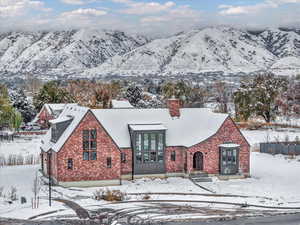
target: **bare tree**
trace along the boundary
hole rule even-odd
[[[39,195],[41,188],[41,182],[38,176],[38,175],[37,171],[36,174],[35,178],[33,182],[32,193],[33,191],[34,196],[32,200],[32,208],[35,209],[39,207]]]
[[[228,113],[228,105],[230,98],[230,94],[228,90],[228,88],[225,82],[219,81],[214,84],[215,96],[216,100],[218,104],[218,111],[222,113]]]

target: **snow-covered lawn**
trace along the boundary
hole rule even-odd
[[[41,139],[43,136],[39,135],[41,136],[30,136],[26,137],[26,136],[18,138],[15,138],[14,141],[4,141],[0,142],[0,154],[7,156],[13,154],[20,154],[25,156],[28,155],[33,154],[38,155],[40,152],[40,145]]]
[[[251,178],[239,180],[220,181],[215,177],[212,183],[203,183],[204,186],[217,192],[217,194],[228,194],[254,196],[261,196],[259,197],[243,198],[237,197],[233,198],[223,197],[193,196],[189,195],[182,196],[172,195],[152,195],[150,200],[196,200],[232,202],[264,205],[271,206],[279,206],[300,207],[300,156],[294,159],[289,159],[288,157],[280,155],[273,156],[271,155],[254,152],[251,155]],[[0,189],[4,187],[3,194],[4,196],[0,197],[0,217],[28,218],[35,215],[56,210],[63,210],[52,215],[76,215],[73,211],[65,207],[62,203],[54,202],[51,208],[48,206],[47,195],[48,195],[47,186],[43,186],[40,196],[41,196],[40,205],[39,209],[31,209],[31,199],[33,195],[32,188],[35,175],[39,168],[39,164],[34,166],[26,166],[0,167]],[[85,208],[90,209],[100,207],[108,202],[93,200],[93,194],[96,190],[105,189],[119,190],[126,193],[168,192],[197,193],[209,193],[191,183],[188,179],[178,178],[170,178],[168,179],[141,179],[133,181],[124,181],[122,186],[118,186],[101,188],[70,188],[54,187],[53,196],[69,199],[76,202]],[[14,142],[1,142],[0,147],[0,154],[39,154],[39,148],[40,138],[36,137],[31,140],[19,139]],[[300,132],[256,131],[242,130],[243,133],[251,145],[255,145],[266,140],[267,135],[270,140],[280,137],[283,141],[287,134],[292,141],[296,136],[300,136]],[[7,201],[7,196],[12,186],[16,187],[19,200],[10,205]],[[202,204],[195,204],[199,206],[210,207],[234,208],[233,206]],[[129,200],[141,200],[144,196],[140,196],[128,195]],[[111,206],[117,208],[125,208],[132,207],[132,204],[128,205],[124,204]],[[20,202],[20,196],[26,197],[27,203],[22,205]],[[271,199],[265,199],[267,197]]]
[[[37,163],[39,158],[40,151],[40,147],[41,139],[44,136],[25,136],[21,137],[17,137],[12,141],[0,141],[0,166],[1,164],[1,160],[5,159],[7,163],[9,160],[12,161],[12,159],[18,159],[23,158],[24,163],[30,159]]]
[[[236,198],[197,196],[155,195],[151,196],[151,200],[197,200],[230,202],[254,204],[273,206],[279,206],[300,207],[300,181],[299,177],[300,171],[300,157],[293,159],[289,159],[281,155],[274,156],[255,152],[251,156],[251,171],[252,177],[248,179],[221,181],[214,177],[213,183],[203,183],[203,185],[214,190],[219,194],[229,194],[253,196],[252,198]],[[9,217],[26,218],[46,212],[60,209],[65,211],[60,212],[59,215],[67,214],[70,215],[75,215],[75,213],[60,203],[54,202],[52,208],[48,207],[47,194],[47,187],[44,185],[41,195],[41,205],[39,209],[35,210],[31,209],[30,199],[33,195],[32,191],[33,179],[39,166],[18,166],[16,167],[6,167],[0,168],[0,187],[4,187],[4,193],[10,190],[11,185],[17,187],[18,192],[18,196],[25,196],[29,202],[27,204],[21,205],[18,201],[10,205],[5,202],[5,198],[0,198],[0,217]],[[165,192],[200,193],[208,193],[191,183],[188,179],[178,178],[171,178],[167,179],[141,179],[134,181],[124,181],[122,186],[91,188],[70,188],[54,187],[55,191],[53,195],[57,197],[62,197],[76,202],[85,208],[92,209],[99,207],[107,202],[93,200],[93,194],[96,190],[105,189],[119,190],[123,192],[130,193]],[[133,196],[129,195],[129,200],[141,200],[144,196]],[[113,208],[127,208],[133,206],[124,204],[122,205],[114,205]],[[235,208],[231,206],[215,205],[216,207],[229,208]],[[212,204],[197,204],[201,206],[214,207]],[[271,198],[266,200],[264,197]]]
[[[251,178],[242,180],[220,181],[216,179],[209,187],[220,193],[227,193],[245,195],[252,195],[263,196],[275,199],[279,205],[292,206],[300,207],[300,156],[293,159],[282,155],[277,155],[273,156],[268,154],[253,152],[251,155]]]
[[[2,196],[0,196],[0,217],[4,217],[26,219],[33,215],[45,212],[55,210],[53,209],[66,208],[59,203],[54,203],[54,207],[50,208],[47,201],[42,199],[41,204],[39,209],[33,210],[31,204],[31,199],[33,196],[33,190],[32,192],[33,185],[33,181],[37,172],[38,172],[39,166],[37,165],[31,166],[18,166],[0,167],[0,191],[2,188]],[[11,187],[15,187],[17,189],[17,193],[18,200],[13,203],[14,204],[9,204],[9,199],[8,197],[11,190]],[[20,198],[25,196],[27,203],[23,204],[20,204]],[[41,196],[47,196],[43,190],[41,192]]]
[[[295,140],[297,136],[300,138],[300,130],[290,129],[282,129],[282,131],[268,130],[241,130],[241,131],[246,138],[250,144],[250,145],[254,147],[258,144],[263,142],[281,141],[285,141],[288,136],[288,138],[289,141],[295,141]]]

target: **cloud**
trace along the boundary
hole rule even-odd
[[[44,2],[40,1],[30,0],[0,0],[0,17],[13,17],[25,15],[27,13],[31,10],[37,10],[45,12],[50,11],[51,11],[51,9],[44,6]]]
[[[91,3],[97,1],[95,0],[59,0],[62,2],[66,4],[75,5],[82,5]]]
[[[61,14],[61,17],[65,17],[69,18],[69,17],[92,16],[102,16],[107,14],[107,12],[102,10],[99,10],[91,8],[87,8],[85,9],[79,8],[79,9],[71,11],[68,11]]]
[[[252,5],[239,6],[231,5],[219,5],[219,7],[218,8],[222,10],[219,13],[219,14],[224,15],[233,15],[248,14],[252,14],[257,13],[263,10],[273,8],[277,8],[282,5],[284,4],[295,3],[300,3],[300,0],[265,0],[264,2]]]
[[[151,2],[147,3],[143,2],[136,2],[128,0],[114,0],[114,2],[123,3],[124,3],[129,7],[121,11],[122,13],[136,15],[155,14],[168,10],[176,5],[174,2],[170,1],[167,2],[163,4],[156,2]]]

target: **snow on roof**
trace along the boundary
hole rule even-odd
[[[50,120],[49,122],[53,124],[59,123],[71,120],[72,119],[74,118],[70,116],[61,116],[56,119]]]
[[[136,131],[145,131],[162,130],[167,130],[167,129],[164,125],[160,124],[130,124],[129,126],[131,130]]]
[[[102,125],[120,148],[127,148],[131,147],[130,142],[130,136],[128,130],[128,125],[133,124],[150,124],[157,123],[157,119],[167,130],[166,135],[166,142],[167,146],[184,146],[189,147],[202,141],[203,141],[216,133],[228,116],[227,114],[212,113],[211,110],[203,108],[181,108],[181,116],[178,118],[172,118],[169,113],[169,109],[135,109],[93,109],[92,111]]]
[[[59,139],[56,143],[51,142],[51,130],[50,128],[42,141],[42,143],[41,147],[44,151],[48,151],[51,149],[56,152],[60,150],[60,149],[64,144],[77,126],[88,111],[90,109],[86,107],[82,107],[75,104],[70,104],[65,107],[63,111],[58,118],[58,121],[59,119],[68,117],[68,118],[72,117],[73,119],[70,124],[63,133]]]
[[[35,117],[32,121],[34,123],[38,121],[39,119],[39,117],[43,109],[46,108],[48,112],[55,116],[56,117],[58,117],[61,111],[62,112],[66,106],[77,106],[77,104],[75,103],[70,103],[54,104],[50,103],[48,104],[44,104],[44,105],[40,111]]]
[[[63,111],[66,106],[75,106],[78,104],[74,103],[62,103],[56,104],[56,103],[54,104],[50,103],[52,104],[45,104],[45,106],[49,111],[53,113],[57,111]]]
[[[227,144],[222,144],[218,146],[220,147],[229,148],[233,148],[240,147],[240,145],[232,143],[225,143]]]
[[[128,102],[130,101],[124,100],[112,100],[112,108],[135,108]]]

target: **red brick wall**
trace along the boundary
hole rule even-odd
[[[56,180],[57,178],[57,153],[52,151],[51,154],[51,177],[55,178]],[[43,152],[42,150],[41,154],[43,155],[43,173],[48,176],[49,175],[48,170],[49,172],[49,167],[48,160],[49,162],[49,157],[47,152]]]
[[[165,150],[165,160],[166,172],[171,173],[180,172],[184,172],[185,157],[186,153],[186,148],[184,147],[167,147]],[[176,153],[176,161],[172,161],[171,158],[171,152],[172,152],[175,151]]]
[[[203,153],[204,171],[211,174],[219,174],[219,145],[225,142],[233,142],[240,145],[240,150],[239,161],[240,167],[244,173],[249,173],[250,171],[249,165],[250,161],[250,148],[246,141],[233,122],[229,117],[223,124],[222,126],[216,134],[205,141],[201,143],[197,144],[193,146],[188,149],[187,158],[187,164],[188,172],[193,171],[193,154],[199,151]]]
[[[126,161],[125,163],[121,163],[121,174],[125,175],[127,174],[131,174],[132,172],[132,149],[121,149],[121,152],[126,154]]]
[[[169,109],[169,112],[172,117],[180,117],[180,112],[181,104],[179,99],[168,99],[167,101],[167,105]]]
[[[60,151],[58,153],[58,180],[63,182],[74,181],[102,180],[119,179],[121,174],[120,151],[113,141],[103,128],[98,122],[95,117],[90,111],[87,114]],[[97,129],[97,160],[91,160],[85,161],[83,160],[82,135],[82,131],[86,129]],[[67,170],[67,162],[68,158],[73,158],[73,170]],[[107,168],[107,157],[112,157],[112,168]]]

